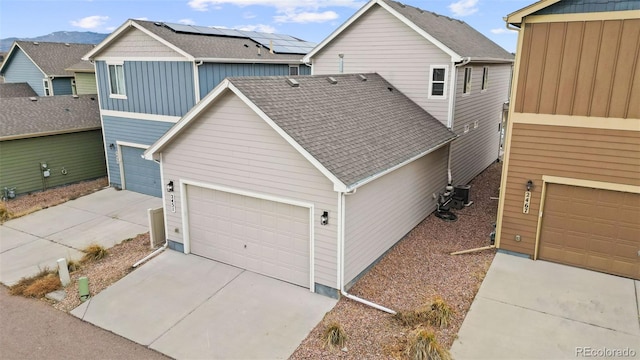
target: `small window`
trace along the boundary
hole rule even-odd
[[[299,66],[297,65],[290,65],[289,68],[289,75],[292,76],[298,76],[299,74]]]
[[[72,93],[73,95],[77,95],[77,89],[76,82],[75,78],[71,80]]]
[[[470,67],[466,67],[468,68],[465,68],[464,76],[463,93],[464,94],[469,94],[471,90],[472,72],[472,68]]]
[[[488,67],[484,67],[483,70],[482,86],[481,88],[482,90],[486,90],[488,87],[488,77],[489,69]]]
[[[51,96],[50,83],[48,79],[43,79],[44,95],[47,96]]]
[[[446,78],[447,66],[431,66],[430,71],[429,96],[429,98],[446,98]]]
[[[126,98],[123,63],[118,64],[109,64],[108,69],[110,89],[110,97],[117,98]]]

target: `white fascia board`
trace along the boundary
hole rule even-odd
[[[552,5],[562,0],[541,0],[534,3],[516,11],[506,16],[504,19],[507,23],[515,25],[517,24],[521,24],[524,17],[529,15],[542,9]]]
[[[0,69],[0,74],[4,73],[4,71],[5,65],[9,63],[9,59],[13,54],[15,48],[19,49],[38,69],[43,75],[43,77],[48,77],[48,76],[40,67],[29,55],[26,51],[20,47],[16,41],[15,40],[3,63]]]
[[[92,61],[96,54],[101,51],[112,42],[118,38],[119,38],[121,34],[131,26],[133,20],[128,20],[115,30],[102,41],[80,59],[88,61]]]
[[[195,62],[216,63],[238,63],[261,64],[302,64],[302,58],[298,59],[299,60],[293,59],[249,59],[227,58],[195,58]]]
[[[511,64],[515,62],[515,59],[492,58],[481,58],[477,57],[477,58],[472,57],[468,59],[470,63],[496,63]]]
[[[229,82],[227,78],[219,84],[204,98],[199,102],[172,127],[152,145],[144,152],[143,157],[148,160],[153,160],[159,158],[158,154],[166,144],[172,140],[176,136],[204,109],[229,87]]]

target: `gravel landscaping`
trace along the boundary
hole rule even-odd
[[[438,295],[455,311],[448,327],[435,329],[437,339],[446,349],[450,348],[495,254],[494,249],[462,255],[449,255],[453,252],[490,245],[489,236],[496,218],[498,201],[490,197],[498,197],[501,172],[501,164],[493,164],[471,182],[471,206],[454,212],[459,216],[457,222],[446,222],[431,214],[408,234],[378,263],[348,291],[352,294],[397,311],[413,310],[430,303]],[[290,359],[358,359],[407,358],[404,353],[410,334],[416,329],[403,325],[391,315],[343,297],[300,345]],[[332,350],[326,347],[322,335],[329,324],[334,322],[342,325],[348,338],[344,348]]]

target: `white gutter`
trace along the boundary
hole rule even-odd
[[[248,59],[226,58],[196,58],[195,61],[203,62],[222,63],[250,63],[261,64],[268,63],[277,64],[281,64],[304,63],[301,59],[297,59],[293,58],[289,59],[259,59],[261,58],[253,59]]]
[[[367,300],[358,297],[348,293],[345,289],[344,273],[345,263],[345,225],[345,192],[338,192],[338,199],[339,200],[338,207],[339,216],[338,233],[338,268],[339,286],[341,295],[355,301],[388,313],[395,315],[395,311]]]

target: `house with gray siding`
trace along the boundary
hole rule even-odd
[[[323,76],[238,77],[225,79],[144,153],[145,158],[160,164],[167,239],[170,247],[185,253],[192,253],[263,274],[331,296],[345,295],[352,283],[392,246],[436,208],[434,193],[443,192],[447,179],[447,153],[457,135],[378,73]]]
[[[449,159],[450,181],[455,185],[469,182],[499,157],[503,104],[508,101],[513,56],[469,25],[462,21],[390,0],[371,0],[321,43],[304,57],[304,62],[311,65],[313,75],[344,73],[377,72],[411,99],[459,136],[450,149]]]
[[[82,60],[82,56],[92,49],[95,45],[89,44],[59,43],[47,42],[15,41],[0,68],[0,76],[4,77],[5,83],[28,83],[38,96],[71,95],[77,94],[75,90],[75,81],[74,72],[66,69]]]
[[[65,69],[68,71],[73,72],[74,76],[72,83],[73,88],[73,92],[78,95],[97,94],[97,88],[95,70],[95,66],[88,61],[80,61]]]
[[[44,190],[48,188],[106,176],[106,168],[100,122],[98,100],[94,95],[62,95],[64,96],[0,98],[0,165],[0,189],[12,189],[18,194]]]
[[[208,93],[225,78],[231,76],[251,76],[302,75],[310,74],[310,68],[302,63],[302,57],[316,45],[285,35],[136,20],[128,20],[96,47],[85,55],[84,59],[94,62],[97,83],[110,185],[161,197],[160,167],[155,162],[140,162],[142,153],[200,101]]]

